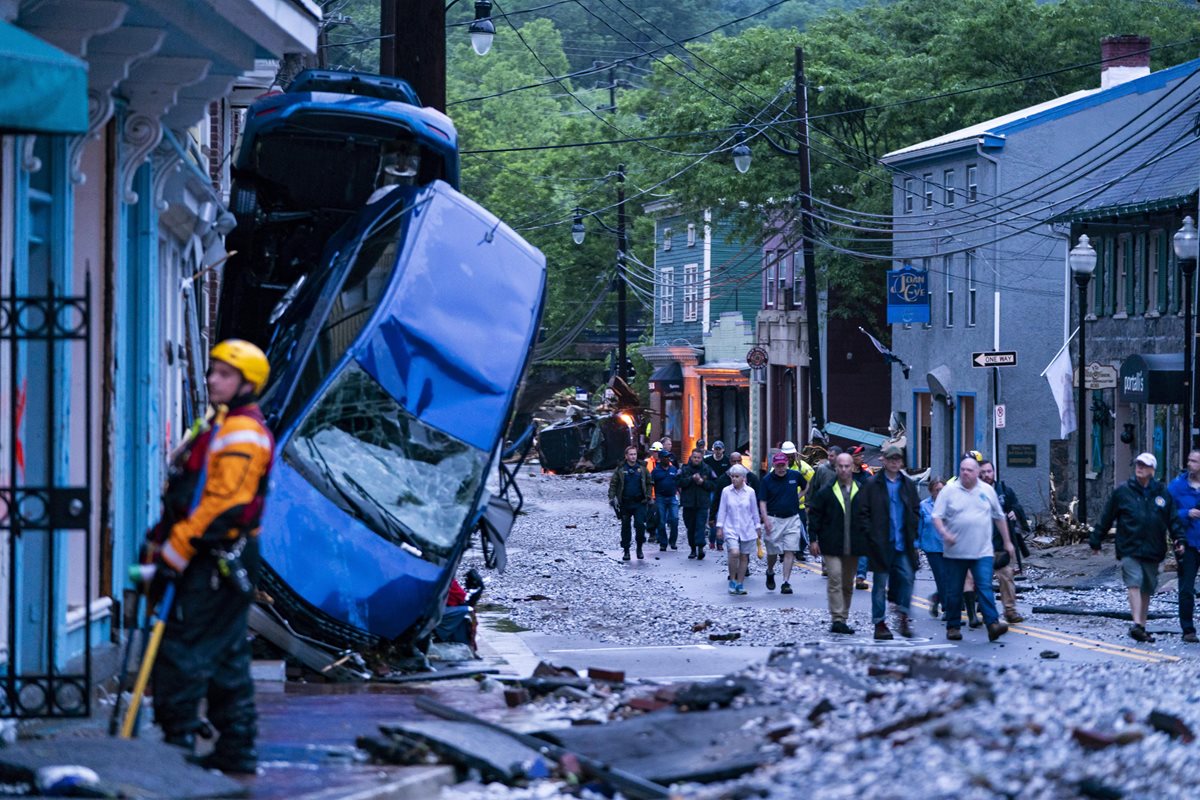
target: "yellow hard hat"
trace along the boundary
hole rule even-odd
[[[654,442],[650,447],[650,451],[660,451],[664,448],[660,442]]]
[[[239,339],[227,339],[214,346],[210,353],[210,358],[229,364],[239,370],[245,380],[253,385],[256,394],[261,392],[267,382],[270,372],[270,366],[267,358],[263,351],[255,345],[247,341]]]

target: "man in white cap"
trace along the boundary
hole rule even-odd
[[[801,480],[800,484],[799,511],[800,520],[805,530],[802,534],[801,548],[796,554],[797,560],[805,560],[804,553],[808,546],[806,529],[808,524],[807,515],[807,504],[808,488],[811,483],[816,470],[800,456],[793,441],[784,441],[781,446],[780,451],[788,457],[788,469],[799,473]]]
[[[1166,556],[1168,533],[1172,539],[1183,538],[1182,523],[1176,513],[1174,500],[1164,485],[1155,479],[1157,460],[1153,453],[1142,453],[1135,458],[1135,475],[1112,492],[1099,521],[1092,531],[1089,542],[1093,552],[1099,553],[1103,538],[1115,523],[1115,554],[1121,565],[1122,579],[1128,591],[1128,598],[1133,623],[1129,635],[1138,642],[1154,642],[1153,636],[1145,629],[1150,599],[1157,589],[1159,566]]]

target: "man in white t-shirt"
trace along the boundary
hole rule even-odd
[[[948,640],[961,640],[961,609],[964,581],[969,570],[973,576],[989,640],[994,641],[1008,631],[1007,625],[999,619],[992,590],[993,574],[993,523],[1000,532],[1005,550],[1012,560],[1014,552],[1008,529],[1006,518],[993,488],[979,480],[980,463],[972,457],[965,457],[960,464],[959,480],[944,487],[934,504],[933,523],[945,544],[943,559],[946,588],[945,604]]]

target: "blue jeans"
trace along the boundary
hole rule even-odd
[[[856,578],[861,579],[865,579],[868,573],[869,565],[868,559],[865,555],[858,559]]]
[[[655,498],[660,520],[659,528],[657,532],[658,543],[665,548],[668,544],[675,546],[678,538],[679,516],[679,502],[678,497],[673,496],[662,498]],[[668,539],[668,526],[669,528],[669,542]]]
[[[946,589],[944,557],[942,552],[928,552],[927,550],[926,554],[936,587],[936,593],[940,603],[944,603],[946,599]]]
[[[909,616],[914,582],[913,565],[904,551],[895,552],[893,562],[888,572],[874,572],[872,588],[872,622],[877,623],[885,621],[886,609],[890,581],[898,612],[903,615]]]
[[[963,607],[963,590],[966,574],[970,571],[975,581],[977,598],[982,611],[984,624],[995,624],[999,619],[992,588],[994,559],[992,555],[974,560],[949,558],[943,558],[945,589],[945,593],[942,599],[946,614],[948,629],[960,628],[962,624],[961,615]]]
[[[1200,570],[1200,551],[1190,545],[1185,545],[1184,555],[1179,561],[1178,597],[1179,615],[1182,633],[1195,632],[1194,618],[1195,598],[1195,586],[1197,575]]]

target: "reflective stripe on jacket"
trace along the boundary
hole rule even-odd
[[[252,404],[231,410],[210,435],[198,439],[194,446],[200,451],[191,453],[188,462],[192,467],[203,465],[204,481],[197,489],[198,501],[185,518],[173,526],[161,556],[175,570],[182,572],[196,553],[195,540],[200,538],[235,539],[242,535],[256,535],[265,496],[266,482],[274,452],[274,440],[257,406]]]

